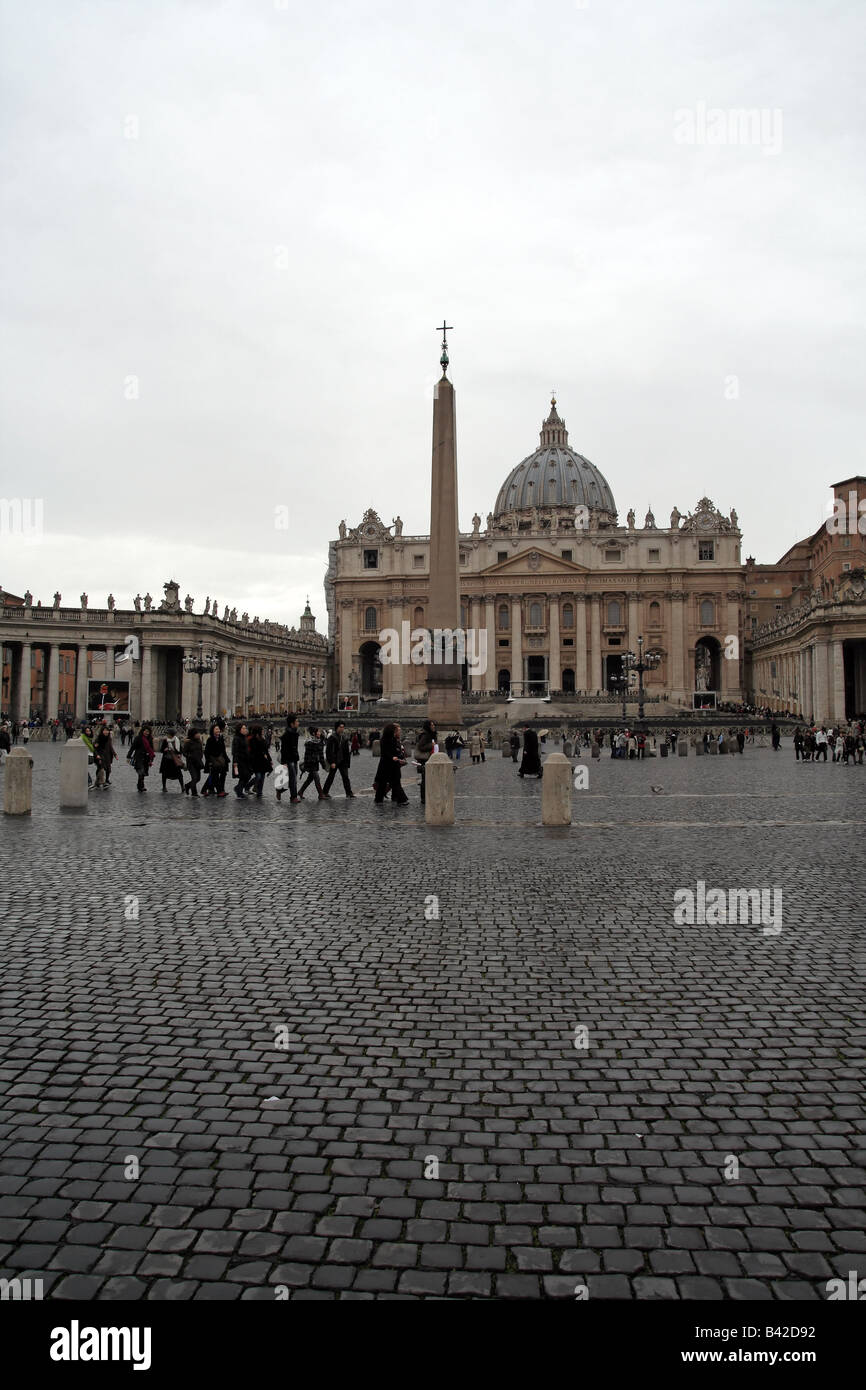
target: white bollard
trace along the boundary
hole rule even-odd
[[[4,763],[4,815],[30,815],[32,811],[32,777],[33,759],[25,749],[16,747],[11,750]]]
[[[426,763],[425,780],[425,822],[430,825],[453,825],[455,820],[454,767],[450,758],[443,752],[432,754]]]
[[[572,769],[570,760],[561,753],[551,753],[543,764],[542,795],[542,824],[546,826],[557,826],[570,825],[572,816]]]
[[[86,745],[79,736],[67,741],[61,752],[60,767],[60,807],[70,809],[86,809],[88,804],[88,765],[89,751]]]

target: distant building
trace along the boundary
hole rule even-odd
[[[646,677],[647,689],[691,710],[697,696],[738,703],[743,697],[743,571],[736,511],[725,516],[705,496],[687,516],[674,509],[668,526],[658,524],[649,507],[639,525],[632,510],[621,526],[612,490],[599,468],[571,448],[554,399],[541,431],[539,447],[507,474],[483,530],[477,515],[471,531],[460,533],[461,626],[487,635],[488,669],[465,673],[465,688],[474,691],[594,693],[619,690],[625,651],[638,651],[638,637],[662,655],[660,665]],[[326,588],[337,690],[396,701],[424,695],[426,670],[422,665],[379,663],[383,632],[408,623],[412,632],[427,627],[429,535],[403,535],[399,516],[388,527],[371,506],[354,528],[341,521],[339,538],[331,543]]]

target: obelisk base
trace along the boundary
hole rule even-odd
[[[428,668],[427,681],[428,703],[428,718],[435,722],[439,731],[459,729],[462,723],[462,675],[459,669],[449,668],[444,665],[432,665]]]

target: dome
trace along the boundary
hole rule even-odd
[[[592,512],[608,513],[612,521],[616,515],[616,504],[608,483],[598,468],[587,459],[570,448],[565,423],[557,414],[555,396],[551,402],[551,411],[541,430],[539,449],[526,458],[511,471],[499,491],[494,508],[494,516],[540,508],[560,507],[570,510],[582,504]]]

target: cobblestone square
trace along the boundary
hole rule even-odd
[[[60,744],[34,744],[34,816],[4,819],[2,841],[2,1127],[0,1131],[0,1275],[42,1278],[48,1299],[571,1298],[582,1284],[591,1299],[825,1299],[828,1278],[866,1277],[863,1074],[863,814],[866,768],[795,762],[789,739],[780,753],[748,747],[744,756],[589,762],[589,788],[575,792],[572,828],[542,829],[539,782],[519,780],[512,762],[490,752],[484,765],[457,765],[457,825],[428,829],[412,785],[409,807],[374,806],[371,794],[295,806],[276,802],[270,782],[261,801],[190,801],[152,775],[144,796],[123,760],[81,817],[57,811]],[[726,889],[782,889],[782,931],[772,936],[759,923],[675,926],[674,893],[699,883]],[[352,764],[355,790],[369,789],[374,763],[366,752]]]

